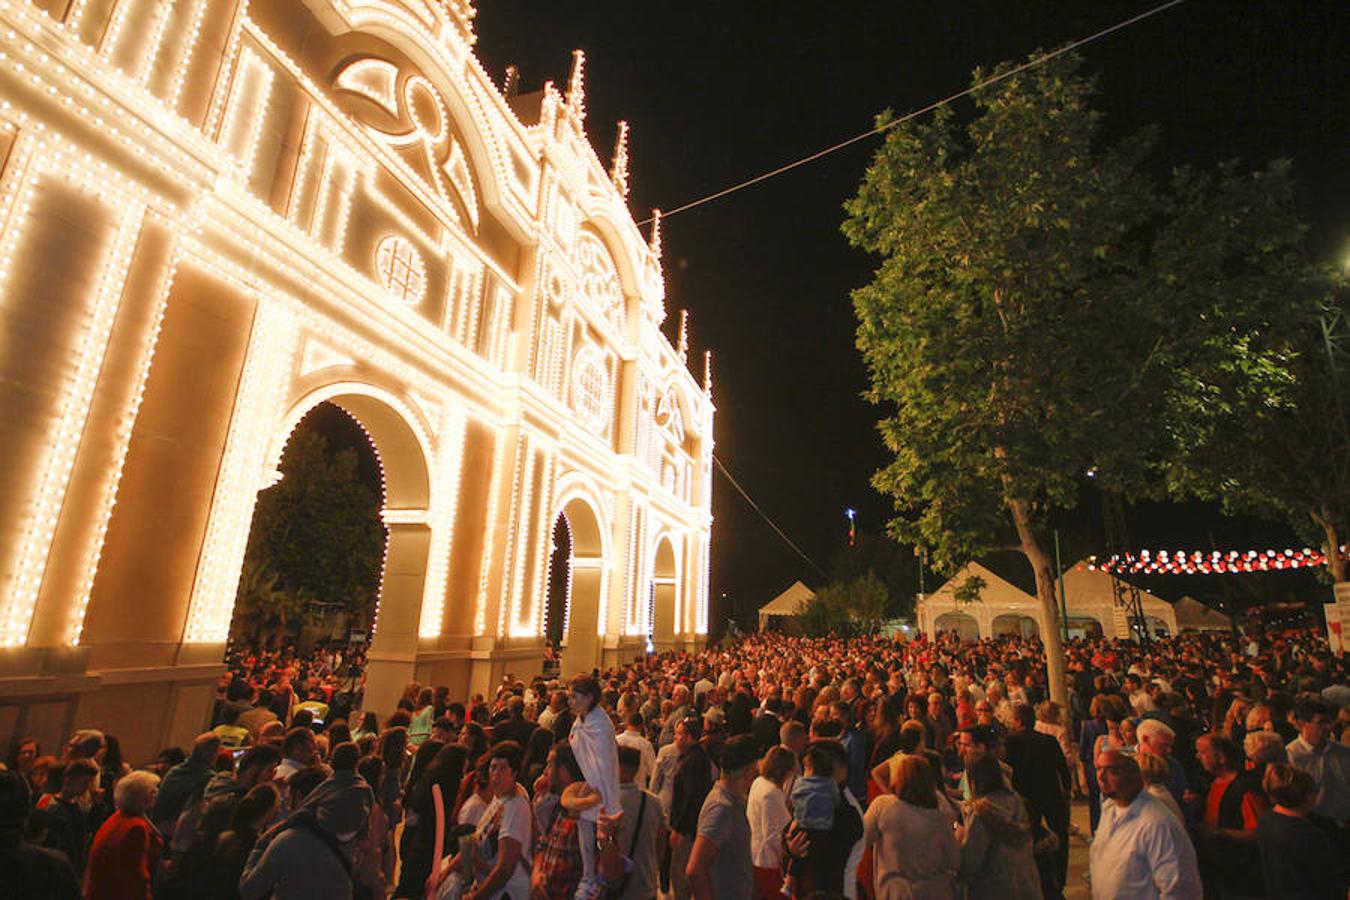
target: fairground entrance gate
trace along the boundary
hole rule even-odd
[[[661,330],[665,318],[659,223],[644,237],[627,208],[627,137],[621,125],[611,164],[603,164],[585,137],[583,58],[575,54],[568,85],[527,94],[493,84],[473,54],[472,8],[465,0],[0,0],[0,494],[0,737],[29,732],[51,743],[75,726],[115,728],[133,761],[203,728],[219,674],[255,500],[273,484],[290,430],[319,402],[337,404],[366,428],[384,471],[388,541],[369,670],[367,707],[387,714],[407,680],[449,685],[456,694],[489,689],[506,670],[528,677],[542,661],[552,536],[561,516],[571,537],[562,669],[573,673],[656,649],[698,646],[706,633],[713,405],[705,360],[700,384]]]

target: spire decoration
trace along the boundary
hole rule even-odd
[[[585,101],[584,70],[585,56],[582,50],[578,49],[573,51],[573,63],[567,89],[566,102],[579,127],[585,124]]]
[[[677,352],[681,361],[687,364],[688,354],[688,312],[685,308],[680,310],[680,322],[678,338]]]
[[[626,200],[629,192],[628,177],[628,148],[627,143],[629,127],[627,121],[618,121],[617,132],[611,175],[611,179],[621,196]]]
[[[546,81],[542,89],[543,97],[541,102],[540,123],[546,131],[551,131],[556,123],[561,99],[552,81]]]
[[[503,95],[508,99],[515,97],[519,91],[519,83],[520,75],[518,67],[514,65],[508,65],[505,71],[505,75],[503,89]]]
[[[711,395],[712,377],[712,350],[705,350],[703,387],[705,394]]]
[[[659,263],[661,258],[662,251],[661,232],[661,211],[658,209],[654,209],[652,214],[651,223],[651,233],[649,243],[649,250]]]

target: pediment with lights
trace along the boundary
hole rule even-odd
[[[457,137],[446,103],[439,90],[421,72],[378,56],[364,55],[345,60],[333,75],[332,86],[339,106],[381,141],[391,147],[431,189],[450,202],[463,217],[467,226],[476,231],[480,217],[479,194],[463,141]]]

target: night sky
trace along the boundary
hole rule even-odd
[[[1154,6],[1146,0],[838,3],[771,2],[663,3],[482,0],[477,20],[479,57],[494,79],[515,63],[525,93],[550,80],[565,86],[572,48],[586,50],[588,130],[602,160],[611,158],[616,120],[630,122],[631,208],[639,221],[655,206],[668,210],[864,131],[884,107],[904,113],[968,86],[971,70],[1088,35]],[[717,455],[761,505],[822,567],[842,540],[845,507],[856,507],[861,529],[881,530],[891,507],[868,483],[886,457],[874,425],[882,411],[860,400],[866,374],[855,348],[849,290],[866,282],[876,261],[847,246],[839,231],[842,202],[854,192],[880,139],[874,139],[740,193],[665,220],[664,237],[669,335],[682,308],[690,310],[691,361],[713,350]],[[1234,157],[1256,164],[1280,156],[1292,158],[1314,251],[1327,260],[1350,256],[1347,193],[1350,6],[1343,2],[1197,2],[1193,0],[1085,48],[1088,71],[1098,74],[1108,134],[1119,135],[1156,122],[1163,138],[1152,160],[1160,173],[1181,162],[1203,166]],[[729,613],[750,625],[754,609],[799,577],[816,586],[823,581],[784,545],[718,474],[714,493],[713,628]],[[1296,540],[1278,524],[1224,520],[1206,506],[1132,508],[1128,521],[1135,547],[1288,546]],[[1090,545],[1099,512],[1087,501],[1078,516]]]

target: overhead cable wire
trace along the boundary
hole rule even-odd
[[[829,581],[829,577],[824,570],[809,557],[762,509],[729,472],[718,457],[714,453],[713,462],[717,468],[749,505],[790,548],[823,578]]]
[[[711,194],[689,202],[661,214],[663,220],[680,213],[721,198],[802,166],[859,142],[888,131],[904,123],[1027,70],[1182,4],[1186,0],[1170,0],[1162,4],[1016,66],[1009,70],[989,77],[973,85],[892,120],[799,159]],[[653,220],[648,217],[637,224],[646,225]]]

